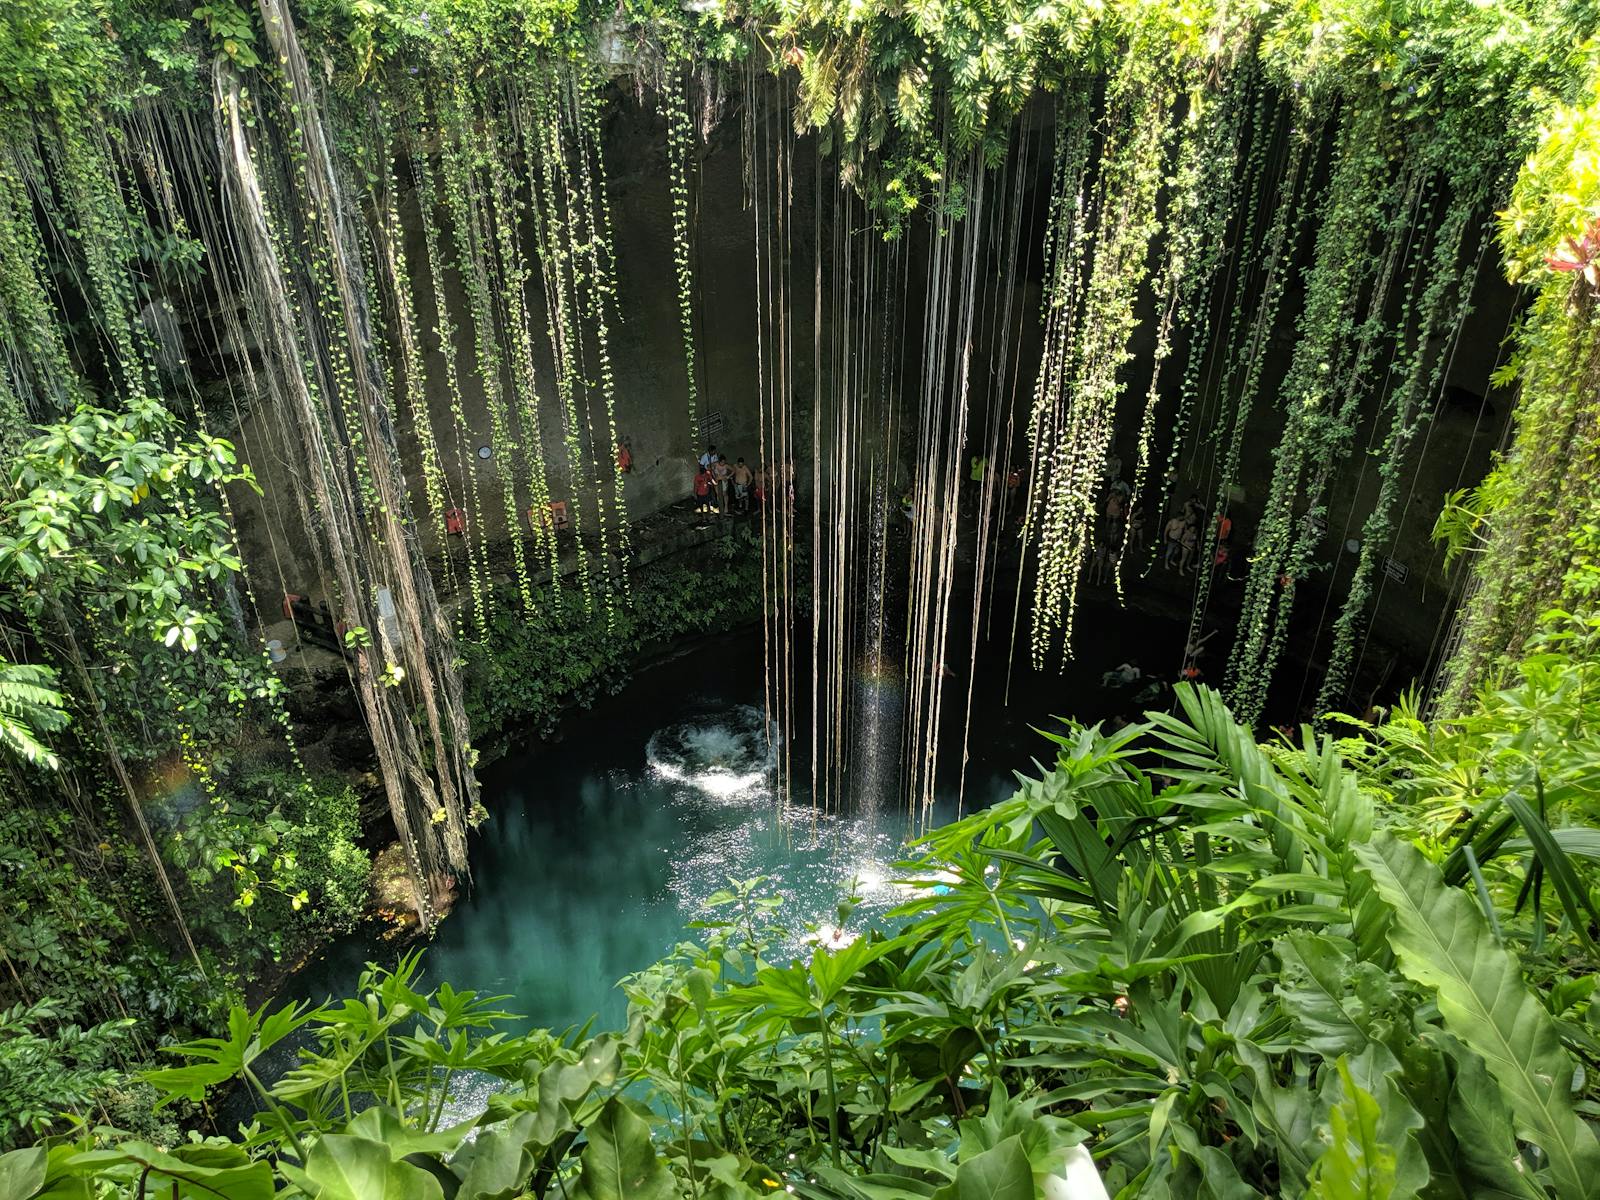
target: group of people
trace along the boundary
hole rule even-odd
[[[728,514],[732,512],[747,513],[763,507],[772,490],[773,476],[765,463],[753,470],[742,456],[731,462],[712,444],[699,456],[693,483],[693,500],[696,513]],[[789,473],[792,483],[792,468]]]
[[[1111,575],[1115,563],[1126,551],[1138,551],[1144,547],[1144,534],[1142,516],[1131,487],[1120,474],[1120,461],[1113,456],[1108,462],[1104,493],[1094,534],[1094,548],[1090,562],[1090,583],[1101,584]]]
[[[1024,472],[1020,462],[1010,465],[1005,473],[1002,486],[996,486],[997,473],[990,470],[990,459],[985,455],[974,454],[969,457],[968,484],[962,495],[963,510],[971,514],[982,514],[985,488],[995,487],[990,496],[990,518],[1003,529],[1010,523],[1020,498]]]
[[[1176,563],[1179,574],[1197,574],[1201,565],[1201,530],[1206,520],[1205,506],[1192,494],[1167,522],[1164,529],[1163,569],[1171,571]],[[1215,530],[1216,538],[1211,568],[1228,572],[1231,559],[1233,522],[1225,510],[1217,514]]]

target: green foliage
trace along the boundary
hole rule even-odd
[[[327,780],[309,780],[292,771],[274,767],[247,767],[213,782],[213,792],[179,822],[165,848],[170,861],[183,870],[202,902],[194,916],[195,925],[234,960],[245,966],[268,956],[275,962],[323,937],[350,930],[362,914],[369,891],[371,860],[359,843],[361,832],[358,799],[349,785]]]
[[[612,629],[586,616],[576,587],[562,582],[559,602],[548,585],[535,591],[533,612],[526,616],[507,603],[497,606],[486,638],[466,644],[464,674],[466,708],[476,737],[499,731],[550,732],[564,715],[622,687],[641,654],[689,636],[726,631],[759,618],[761,600],[760,557],[745,538],[731,535],[697,552],[698,561],[691,565],[681,554],[634,572],[628,604],[618,612]]]
[[[213,0],[196,6],[192,13],[193,19],[202,23],[219,50],[241,69],[259,65],[260,59],[256,51],[254,23],[246,10],[232,0]]]
[[[1292,753],[1266,753],[1210,692],[1183,688],[1182,712],[1107,740],[1092,729],[1055,736],[1056,761],[1005,802],[929,834],[901,869],[908,896],[890,927],[794,955],[758,880],[714,896],[702,938],[626,981],[627,1028],[593,1038],[495,1031],[507,1018],[491,997],[418,986],[418,958],[363,976],[356,997],[321,1009],[234,1010],[226,1036],[172,1047],[178,1063],[147,1076],[164,1093],[194,1099],[235,1080],[254,1090],[262,1111],[249,1132],[250,1160],[222,1146],[169,1152],[104,1131],[65,1160],[66,1169],[109,1183],[142,1173],[184,1187],[200,1166],[249,1190],[266,1186],[324,1196],[760,1196],[782,1188],[818,1200],[1050,1196],[1092,1159],[1112,1193],[1179,1196],[1522,1197],[1589,1195],[1597,1150],[1585,1095],[1595,1043],[1558,1014],[1556,993],[1533,991],[1475,903],[1422,854],[1380,826],[1372,795],[1329,743],[1308,739]],[[254,1069],[262,1054],[293,1033],[310,1036],[295,1068],[268,1087]],[[449,1099],[467,1073],[493,1082],[486,1108],[462,1122]],[[9,1166],[38,1178],[37,1157]]]
[[[165,408],[152,400],[138,400],[121,413],[81,406],[68,420],[45,428],[10,461],[12,493],[6,504],[6,534],[0,542],[0,606],[38,620],[55,604],[73,603],[123,629],[168,646],[195,651],[202,640],[221,637],[220,619],[197,596],[197,590],[226,579],[241,568],[223,514],[202,500],[212,488],[253,479],[247,467],[239,467],[231,444],[203,433],[188,438]]]
[[[127,1066],[148,1056],[153,1030],[173,1037],[217,1021],[237,995],[235,978],[260,976],[271,964],[351,927],[365,909],[370,864],[361,846],[357,798],[345,784],[309,783],[297,774],[266,766],[221,773],[164,846],[193,926],[204,937],[206,972],[173,955],[163,936],[163,904],[139,861],[139,852],[117,828],[113,811],[102,814],[109,831],[92,836],[89,822],[64,811],[37,812],[18,806],[0,812],[0,934],[6,968],[0,975],[0,1002],[15,1005],[16,1027],[0,1035],[0,1073],[12,1082],[0,1086],[0,1121],[21,1124],[69,1111],[154,1136],[171,1130],[150,1117],[150,1100],[126,1074]]]
[[[19,805],[0,812],[0,892],[7,900],[0,908],[0,942],[6,949],[7,970],[0,974],[0,998],[10,1005],[48,996],[60,1020],[83,1024],[128,1015],[182,1024],[210,1018],[206,983],[191,964],[173,965],[159,937],[160,906],[146,875],[139,868],[139,853],[121,833],[93,834],[90,826],[66,811],[37,812]]]
[[[1436,533],[1454,550],[1472,548],[1477,585],[1464,602],[1458,645],[1447,667],[1440,706],[1447,712],[1467,711],[1479,686],[1522,658],[1545,625],[1549,610],[1585,613],[1600,594],[1600,508],[1596,504],[1597,462],[1592,396],[1598,376],[1596,288],[1600,280],[1600,225],[1600,107],[1591,60],[1583,94],[1553,104],[1540,116],[1538,140],[1518,174],[1500,221],[1500,242],[1509,277],[1533,289],[1534,297],[1517,330],[1513,355],[1497,375],[1497,384],[1519,386],[1514,440],[1466,506],[1449,505]]]
[[[606,334],[613,277],[597,114],[601,61],[621,47],[645,82],[671,71],[674,264],[686,297],[688,79],[712,95],[741,67],[776,71],[796,87],[796,117],[892,234],[935,199],[941,220],[967,216],[969,165],[996,161],[1038,91],[1108,96],[1070,109],[1085,157],[1051,207],[1097,239],[1053,258],[1049,305],[1086,296],[1048,355],[1068,413],[1039,621],[1067,606],[1160,218],[1210,205],[1226,242],[1232,196],[1175,192],[1167,177],[1176,119],[1244,59],[1308,131],[1337,115],[1339,146],[1283,405],[1288,429],[1257,551],[1234,691],[1247,718],[1259,711],[1332,468],[1349,450],[1361,382],[1379,344],[1360,298],[1380,312],[1406,210],[1427,186],[1455,189],[1538,141],[1505,214],[1503,243],[1512,273],[1538,286],[1513,365],[1523,393],[1516,447],[1442,526],[1480,570],[1446,700],[1465,722],[1385,727],[1352,774],[1326,743],[1266,754],[1209,693],[1184,693],[1185,715],[1110,742],[1084,731],[1011,802],[935,834],[911,865],[901,927],[783,962],[751,888],[729,892],[741,914],[629,983],[630,1028],[595,1041],[485,1034],[501,1017],[467,995],[413,991],[415,964],[364,980],[362,999],[313,1013],[234,1013],[228,1038],[194,1043],[154,1083],[181,1097],[242,1081],[265,1107],[247,1148],[110,1135],[0,1159],[9,1192],[68,1194],[83,1175],[121,1192],[433,1196],[801,1193],[861,1197],[1031,1195],[1083,1142],[1129,1194],[1532,1195],[1593,1190],[1591,976],[1600,914],[1593,885],[1591,627],[1583,617],[1600,591],[1600,456],[1593,453],[1599,237],[1589,3],[1437,3],[1412,11],[1368,3],[997,3],[898,7],[819,0],[685,7],[652,0],[309,0],[293,7],[321,78],[374,130],[375,160],[390,151],[374,106],[439,156],[415,155],[435,297],[448,269],[464,283],[497,455],[544,502],[542,451],[517,414],[537,407],[520,229],[530,219],[564,352],[558,370],[568,456],[583,457],[576,390],[612,391]],[[13,1013],[0,1052],[13,1126],[60,1108],[105,1116],[114,1010],[189,1022],[228,991],[230,974],[353,920],[366,885],[350,792],[275,774],[211,774],[211,746],[241,729],[250,702],[275,699],[276,679],[238,656],[215,601],[240,568],[220,489],[251,483],[229,446],[172,414],[137,314],[158,289],[186,286],[212,269],[203,242],[144,211],[168,181],[133,129],[215,99],[207,61],[282,94],[251,6],[19,0],[0,14],[0,418],[10,477],[0,548],[0,609],[28,643],[53,647],[76,704],[62,702],[46,669],[0,664],[0,741],[27,760],[56,764],[39,736],[96,721],[115,760],[178,752],[205,794],[165,847],[210,944],[214,981],[175,967],[155,927],[154,888],[90,782],[0,813],[6,996],[57,998]],[[761,592],[748,546],[649,569],[596,621],[586,555],[578,586],[531,587],[555,542],[542,530],[527,561],[516,487],[504,488],[520,604],[487,611],[482,543],[468,551],[478,642],[462,647],[475,727],[543,729],[610,686],[652,645],[755,617]],[[321,249],[308,248],[306,349],[336,391],[360,501],[378,511],[350,362],[312,335],[350,312]],[[283,244],[324,245],[297,150],[274,170]],[[1386,438],[1387,496],[1432,363],[1419,334]],[[1291,264],[1302,186],[1317,167],[1297,133],[1269,257]],[[484,1070],[504,1087],[474,1127],[442,1126],[452,1079]],[[315,1038],[299,1069],[269,1089],[253,1073],[260,1052],[301,1026]],[[1441,232],[1418,324],[1444,323],[1460,255]],[[499,145],[501,90],[537,142]],[[1353,587],[1335,654],[1344,654],[1365,587]],[[1516,680],[1475,697],[1531,644]],[[443,255],[434,208],[448,209],[454,261]],[[601,541],[627,533],[596,499]],[[1090,115],[1104,152],[1089,169]],[[456,332],[436,298],[440,341]]]
[[[61,1014],[51,1001],[0,1010],[0,1146],[13,1145],[47,1129],[61,1113],[89,1114],[97,1107],[103,1094],[120,1081],[124,1049],[134,1020],[126,1018],[85,1028],[60,1021]]]
[[[113,6],[106,0],[90,3],[73,0],[20,0],[7,6],[4,20],[0,20],[0,98],[9,103],[30,102],[43,93],[63,103],[96,94],[119,59],[116,41],[104,31]]]
[[[1472,882],[1486,903],[1509,903],[1515,914],[1531,918],[1508,931],[1537,962],[1552,947],[1570,960],[1537,968],[1588,972],[1597,965],[1595,895],[1591,893],[1589,834],[1596,815],[1593,799],[1594,762],[1600,753],[1600,712],[1594,697],[1594,665],[1600,622],[1550,614],[1548,627],[1510,678],[1484,684],[1468,712],[1426,722],[1406,703],[1376,728],[1355,723],[1365,736],[1345,744],[1365,764],[1364,785],[1385,802],[1391,825],[1441,863],[1446,881],[1457,886]]]
[[[1377,1101],[1353,1080],[1347,1064],[1340,1062],[1337,1069],[1345,1097],[1329,1109],[1328,1147],[1313,1165],[1307,1197],[1317,1200],[1375,1200],[1396,1195],[1396,1155],[1394,1147],[1380,1140],[1380,1110]]]
[[[53,768],[60,764],[57,754],[39,740],[41,736],[64,728],[68,722],[63,699],[56,686],[56,674],[50,667],[10,663],[0,657],[0,746],[27,761]]]
[[[1484,1060],[1515,1116],[1518,1134],[1542,1148],[1557,1195],[1586,1195],[1600,1169],[1600,1146],[1591,1127],[1573,1110],[1574,1065],[1561,1043],[1554,1021],[1536,996],[1524,987],[1516,959],[1496,943],[1489,927],[1465,893],[1446,884],[1415,849],[1391,838],[1357,848],[1357,857],[1373,879],[1377,892],[1394,912],[1388,937],[1408,978],[1435,990],[1444,1026]]]

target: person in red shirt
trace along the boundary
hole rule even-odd
[[[705,513],[711,509],[713,502],[713,494],[714,482],[710,470],[702,465],[694,477],[694,487],[695,509],[696,513]]]

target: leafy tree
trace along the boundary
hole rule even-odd
[[[187,435],[170,412],[157,401],[143,397],[120,413],[82,405],[66,420],[43,428],[13,459],[5,532],[0,542],[0,607],[39,622],[68,609],[93,615],[109,625],[169,646],[194,651],[202,640],[222,637],[222,625],[202,593],[241,569],[225,517],[211,499],[215,488],[253,479],[228,442],[203,433]]]

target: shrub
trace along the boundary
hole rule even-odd
[[[289,767],[248,766],[214,782],[214,794],[184,818],[167,843],[171,859],[184,870],[202,901],[192,923],[225,952],[231,966],[248,972],[264,955],[276,961],[314,939],[350,930],[361,915],[369,889],[370,857],[359,844],[361,833],[358,798],[348,785],[332,779],[305,779]]]

